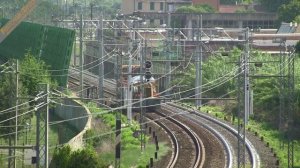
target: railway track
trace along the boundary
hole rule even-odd
[[[109,100],[112,101],[116,96],[115,91],[116,93],[115,80],[111,79],[104,79],[104,96],[111,99]],[[84,85],[88,88],[98,88],[99,84],[98,85],[99,80],[99,78],[98,76],[86,71],[84,71],[83,74],[83,81]],[[71,68],[69,71],[69,79],[68,81],[71,85],[78,86],[80,85],[80,79],[79,81],[80,75],[80,71],[74,68]],[[110,104],[108,103],[107,103],[105,104]],[[77,91],[79,91],[78,89]],[[96,96],[95,98],[97,98]]]
[[[226,152],[226,161],[227,163],[225,167],[237,167],[237,162],[238,155],[237,146],[238,142],[237,137],[238,137],[238,133],[235,128],[224,123],[212,117],[205,114],[196,112],[183,107],[172,103],[169,103],[162,106],[162,108],[166,108],[173,112],[173,115],[176,116],[179,114],[188,120],[186,122],[194,123],[200,126],[204,127],[212,132],[221,141]],[[245,165],[248,165],[253,168],[257,168],[261,167],[261,163],[260,158],[258,153],[250,141],[246,137],[246,142],[245,146],[246,148],[245,157],[245,161],[246,161]],[[207,165],[208,168],[212,166]]]
[[[172,142],[172,150],[173,148],[172,156],[166,166],[168,168],[194,168],[203,167],[205,159],[205,149],[203,143],[197,134],[192,130],[184,124],[177,120],[173,118],[168,117],[164,114],[160,112],[156,112],[154,113],[148,113],[147,116],[149,119],[154,121],[167,132]]]
[[[235,127],[216,120],[216,119],[205,114],[196,112],[173,103],[165,103],[160,107],[162,107],[161,111],[154,113],[147,113],[148,116],[167,132],[171,140],[173,150],[172,159],[170,156],[167,167],[203,167],[207,168],[224,167],[237,167],[237,139],[238,135]],[[246,165],[253,168],[257,168],[261,167],[261,160],[257,151],[248,139],[246,139]],[[116,85],[114,80],[104,80],[105,93],[105,97],[115,97]],[[91,85],[98,86],[98,77],[87,72],[84,76],[84,81]],[[73,75],[69,75],[77,79],[79,75],[79,71],[72,71]],[[193,131],[189,133],[184,133],[183,129]],[[196,144],[197,142],[201,144],[199,149]],[[181,124],[183,126],[175,125],[176,122]],[[197,135],[192,139],[191,135]],[[189,140],[184,140],[187,136]],[[200,158],[196,158],[196,156],[200,156]],[[183,131],[177,131],[181,129]],[[184,151],[190,151],[188,153]],[[188,161],[189,165],[186,165]]]

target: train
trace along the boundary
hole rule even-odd
[[[132,93],[131,98],[132,96],[132,101],[131,101],[133,111],[140,111],[141,104],[143,106],[146,111],[154,111],[160,109],[160,103],[161,103],[158,91],[157,81],[152,77],[151,78],[146,80],[144,75],[137,74],[140,72],[139,69],[139,65],[133,65],[132,72],[132,77],[130,82],[129,82],[131,86],[130,89],[129,90],[128,84],[127,75],[122,75],[123,91],[123,100],[128,102],[124,103],[126,104],[131,103],[128,100],[128,96],[131,97],[129,96],[131,95],[127,95]],[[128,69],[128,65],[123,65],[122,70],[123,72]],[[140,96],[143,91],[142,98],[142,102]],[[128,92],[131,88],[131,93]],[[141,81],[142,78],[142,83]]]

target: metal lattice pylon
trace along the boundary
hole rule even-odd
[[[36,160],[37,168],[47,168],[48,166],[48,124],[49,118],[48,109],[48,105],[49,99],[48,101],[49,85],[47,84],[40,84],[39,86],[39,90],[42,90],[42,95],[40,99],[39,97],[38,109],[36,113],[37,119],[36,141]]]
[[[288,89],[287,93],[288,93],[287,99],[288,97],[287,119],[286,117],[287,128],[288,148],[288,168],[293,168],[294,166],[294,151],[293,134],[293,130],[292,132],[293,126],[293,122],[295,107],[295,92],[294,75],[295,77],[294,70],[294,52],[290,51],[289,50],[288,59],[287,57],[288,69],[287,79]]]

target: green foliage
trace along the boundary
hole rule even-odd
[[[38,84],[42,83],[46,83],[50,84],[51,87],[56,87],[56,83],[51,81],[51,77],[50,74],[47,69],[48,67],[45,63],[44,61],[38,59],[32,55],[29,50],[25,55],[24,59],[21,61],[20,66],[20,80],[25,88],[28,90],[28,94],[34,96],[38,91]]]
[[[278,157],[279,158],[281,167],[287,167],[287,148],[282,148],[282,144],[283,142],[285,146],[287,142],[287,139],[284,139],[282,134],[276,129],[275,130],[273,126],[268,123],[263,121],[258,122],[250,118],[247,128],[251,128],[252,132],[257,132],[259,136],[263,136],[264,137],[264,141],[269,143],[270,145],[274,150]],[[224,116],[224,114],[220,114],[222,110],[222,107],[214,106],[205,106],[201,108],[201,112],[205,112],[208,110],[210,114],[214,114],[212,115],[218,114],[218,117],[222,119],[222,118],[224,118],[219,116]],[[300,149],[295,148],[294,154],[295,156],[294,157],[296,158],[300,156]],[[300,159],[296,160],[294,166],[297,167],[300,165]],[[298,146],[300,143],[299,139],[298,141],[294,141],[294,146]],[[268,167],[268,165],[263,165],[266,163],[262,162],[262,167]],[[237,122],[234,123],[237,124]]]
[[[225,94],[229,92],[235,88],[235,80],[229,80],[234,74],[234,70],[238,70],[234,63],[238,61],[239,56],[241,55],[241,51],[236,48],[230,52],[229,56],[222,56],[227,54],[225,54],[224,49],[221,48],[216,54],[211,55],[207,60],[203,62],[202,67],[203,65],[203,78],[202,82],[204,86],[203,86],[202,90],[210,90],[203,93],[203,97],[217,97]],[[172,83],[179,83],[186,86],[181,89],[184,90],[189,90],[182,94],[183,97],[194,94],[194,90],[191,90],[188,88],[195,88],[195,76],[196,72],[195,65],[193,64],[186,70],[184,70],[184,75],[176,78]],[[214,84],[226,80],[222,85],[218,86],[214,86]]]
[[[234,12],[239,13],[254,13],[257,12],[253,9],[238,9]]]
[[[50,166],[50,168],[58,168],[56,167],[64,168],[68,168],[69,161],[71,156],[71,148],[68,146],[64,146],[61,148],[56,148],[54,152],[52,160]]]
[[[279,21],[284,22],[292,22],[299,14],[300,16],[300,4],[299,0],[293,0],[291,1],[287,4],[282,5],[279,9],[278,12]]]
[[[104,136],[97,136],[96,132],[92,129],[88,130],[87,130],[84,135],[83,137],[85,140],[87,146],[90,146],[95,148],[101,145],[102,141],[102,138],[103,140]]]
[[[121,0],[84,0],[86,1],[78,0],[74,0],[71,5],[71,3],[70,2],[70,6],[73,6],[73,4],[83,7],[87,7],[86,12],[82,12],[85,13],[90,14],[90,10],[91,4],[93,7],[95,12],[93,13],[96,13],[95,9],[96,10],[99,12],[104,12],[102,13],[108,16],[114,17],[117,12],[118,14],[118,11],[121,7]],[[84,8],[83,10],[85,10]],[[79,10],[79,7],[78,8]]]
[[[108,165],[104,163],[104,161],[99,158],[98,157],[95,151],[92,150],[88,148],[86,149],[78,150],[74,152],[71,154],[68,167],[71,168],[101,168],[108,167]]]
[[[300,53],[300,41],[298,41],[295,46],[295,51],[298,55],[299,57]]]
[[[293,21],[295,23],[296,23],[300,24],[300,15],[297,15]]]
[[[52,3],[48,1],[44,0],[40,1],[38,1],[38,4],[31,14],[29,16],[29,20],[32,20],[37,23],[41,23],[49,25],[53,23],[51,18],[53,14],[62,14],[63,12],[62,10]]]
[[[122,149],[127,149],[138,148],[140,143],[140,140],[139,139],[134,137],[133,135],[133,131],[130,129],[124,129],[126,130],[122,130]]]
[[[130,126],[123,128],[122,129],[122,149],[126,149],[138,147],[139,143],[139,139],[138,138],[133,136],[134,132],[137,130],[139,130],[139,125],[135,122],[133,122]],[[110,128],[115,129],[116,123],[116,114],[111,112],[112,113],[106,113],[103,111],[102,110],[103,114],[99,114],[98,116],[104,123],[110,127]],[[106,138],[102,136],[102,137],[97,136],[95,132],[92,130],[90,130],[85,134],[85,138],[87,138],[87,144],[92,146],[95,147],[100,145],[103,138]],[[88,105],[87,105],[91,112],[93,113],[101,111],[101,109],[97,108],[95,104],[93,103],[88,103]],[[127,123],[127,119],[126,116],[122,115],[121,118],[122,123]],[[89,139],[89,137],[94,137],[96,138]]]
[[[14,74],[11,69],[10,72],[5,73],[1,73],[0,80],[0,94],[1,98],[0,105],[0,110],[4,110],[15,105],[14,103],[16,99],[15,100],[16,95],[16,91],[15,74]],[[0,114],[0,121],[3,121],[9,118],[14,116],[16,114],[12,111],[8,111],[7,113],[5,110],[3,114]],[[1,133],[7,133],[13,130],[9,128],[5,129],[0,129]],[[11,125],[16,121],[10,120],[3,123],[5,125]],[[11,66],[7,66],[0,70],[5,71],[5,69],[9,68]]]
[[[77,151],[72,152],[69,146],[63,146],[65,147],[55,149],[50,167],[51,168],[87,168],[85,167],[94,168],[101,168],[108,167],[108,163],[104,160],[98,157],[95,151],[89,148],[80,150],[75,150]]]
[[[286,4],[287,4],[292,0],[260,0],[260,2],[264,8],[270,12],[277,12],[277,11],[281,5]]]
[[[236,1],[237,0],[220,0],[220,3],[224,5],[235,5]]]
[[[235,49],[229,52],[227,57],[225,56],[224,49],[220,49],[218,53],[211,56],[211,58],[207,60],[207,61],[203,63],[203,84],[207,86],[203,89],[208,89],[213,88],[213,89],[205,94],[209,97],[218,97],[222,95],[226,94],[233,90],[235,88],[236,84],[235,80],[227,80],[233,78],[231,77],[237,73],[237,67],[235,63],[238,62],[240,55],[241,57],[241,52],[239,49],[235,48]],[[221,87],[217,86],[214,86],[215,84],[220,82],[225,80]]]
[[[207,4],[203,5],[198,5],[184,6],[180,7],[175,11],[178,13],[200,13],[198,14],[203,13],[213,13],[215,12],[214,8],[209,5],[205,5]]]
[[[228,56],[222,56],[224,52],[221,48],[217,53],[218,54],[210,55],[202,64],[203,69],[202,84],[202,96],[211,98],[223,96],[230,97],[236,97],[236,77],[233,77],[237,74],[238,70],[237,62],[239,62],[239,58],[242,54],[242,51],[237,48],[229,52]],[[254,93],[253,97],[254,99],[254,119],[268,122],[274,126],[278,125],[280,86],[281,86],[280,79],[275,77],[258,77],[260,78],[251,77],[251,87]],[[261,67],[254,64],[250,64],[250,71],[252,75],[259,76],[275,76],[279,74],[279,57],[276,57],[256,51],[251,51],[250,55],[251,59],[251,62],[263,62]],[[190,65],[188,70],[184,70],[184,75],[176,77],[173,81],[173,85],[178,84],[187,86],[180,90],[190,90],[181,94],[182,97],[193,96],[195,91],[189,88],[195,88],[195,78],[196,70],[194,65]],[[300,71],[300,58],[296,56],[295,61],[295,100],[297,105],[296,109],[300,109],[300,78],[298,78]],[[225,110],[234,114],[235,114],[237,110],[234,106],[236,106],[236,103],[229,103]],[[296,110],[295,120],[295,124],[300,126],[300,113]],[[287,73],[287,64],[285,67],[285,72]]]

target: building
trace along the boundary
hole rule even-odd
[[[202,5],[206,4],[211,6],[217,11],[219,11],[220,5],[220,0],[192,0],[192,4],[194,5],[198,5],[198,4]]]
[[[127,14],[131,14],[135,12],[174,12],[179,6],[186,5],[191,5],[193,1],[189,0],[122,0],[121,8],[121,12],[126,15]]]

